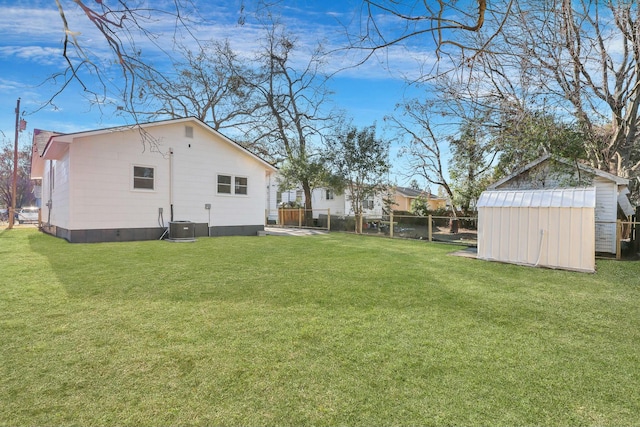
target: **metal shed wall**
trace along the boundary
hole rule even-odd
[[[540,190],[484,191],[478,202],[478,258],[504,262],[590,272],[595,271],[595,223],[596,189],[591,187],[583,188]]]

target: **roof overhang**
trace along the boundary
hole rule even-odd
[[[568,166],[579,168],[582,171],[587,172],[600,177],[614,182],[618,185],[628,186],[629,180],[607,172],[591,167],[582,163],[573,162],[567,159],[546,154],[517,170],[511,174],[491,184],[487,188],[490,190],[494,190],[503,184],[509,181],[515,177],[536,166],[548,160],[553,160],[564,164]]]
[[[244,147],[214,129],[202,121],[194,117],[185,117],[187,118],[171,119],[154,122],[123,126],[58,135],[51,137],[48,142],[43,151],[42,158],[57,160],[62,157],[70,145],[76,139],[104,134],[108,134],[139,129],[145,130],[164,125],[180,123],[191,123],[200,127],[207,132],[217,135],[227,143],[260,163],[270,172],[278,172],[276,167]]]

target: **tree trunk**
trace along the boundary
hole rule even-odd
[[[303,180],[302,184],[304,195],[305,202],[304,211],[304,225],[308,227],[312,227],[314,225],[312,209],[312,198],[311,200],[312,195],[311,188],[308,180]]]

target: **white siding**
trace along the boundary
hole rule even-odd
[[[54,160],[46,161],[43,175],[42,198],[42,219],[44,224],[50,224],[65,228],[68,228],[70,223],[70,204],[69,197],[70,193],[69,184],[69,153],[68,150],[60,160]],[[50,201],[51,209],[47,205]]]
[[[264,207],[266,203],[266,184],[267,168],[257,160],[203,127],[195,126],[193,138],[185,137],[184,122],[149,127],[146,141],[153,140],[157,146],[153,149],[141,142],[141,132],[135,129],[110,133],[100,133],[76,139],[70,144],[68,154],[56,163],[56,178],[54,194],[54,214],[51,224],[72,230],[159,227],[159,208],[163,209],[164,226],[171,220],[170,197],[170,163],[169,147],[173,148],[173,193],[174,220],[186,220],[202,223],[209,223],[213,226],[264,225]],[[247,195],[217,195],[217,174],[246,177],[248,181]],[[133,190],[133,165],[154,167],[154,190]],[[211,213],[205,208],[205,204],[211,204]],[[61,200],[72,200],[66,207]],[[65,181],[69,191],[64,195]],[[67,185],[71,176],[71,186]]]
[[[127,132],[99,135],[74,141],[70,146],[72,157],[71,167],[74,172],[74,179],[72,185],[72,203],[73,219],[70,230],[158,227],[158,210],[161,206],[164,210],[164,219],[169,220],[168,177],[168,160],[161,154],[143,147],[139,132],[132,130]],[[133,165],[154,167],[154,190],[150,191],[133,190]],[[164,145],[163,150],[169,149]]]
[[[383,195],[380,193],[376,193],[373,197],[373,209],[364,209],[362,214],[366,217],[375,218],[381,218],[383,214]],[[353,204],[351,200],[350,194],[347,190],[346,194],[345,207],[345,211],[347,215],[354,215]]]
[[[268,219],[273,221],[277,221],[278,217],[277,210],[277,200],[278,186],[276,176],[275,174],[271,174],[267,176],[266,201],[265,206],[265,211],[268,215]]]
[[[329,208],[331,215],[342,216],[346,215],[345,210],[345,194],[336,194],[334,191],[333,199],[326,199],[326,188],[320,188],[314,190],[312,193],[312,205],[314,210],[313,215],[314,218],[318,218],[320,214],[326,215]]]

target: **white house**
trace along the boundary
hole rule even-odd
[[[331,216],[354,216],[354,211],[349,191],[347,188],[342,194],[338,194],[333,190],[326,188],[317,188],[312,191],[311,195],[313,211],[312,215],[314,219],[318,219],[322,215],[326,215],[330,212]],[[285,191],[279,191],[277,178],[268,185],[270,195],[267,208],[269,220],[277,221],[277,208],[293,203],[304,207],[304,192],[300,189],[296,189]],[[383,195],[380,193],[363,201],[363,215],[368,218],[381,218],[383,214]]]
[[[634,211],[627,197],[628,191],[628,180],[583,164],[545,155],[523,167],[512,174],[490,185],[487,190],[542,190],[562,188],[574,188],[595,187],[595,252],[616,254],[616,222],[619,210],[625,216],[633,215]]]
[[[36,169],[33,174],[42,178],[42,218],[44,231],[72,242],[96,242],[159,239],[171,223],[186,221],[192,223],[196,236],[255,235],[264,228],[264,207],[268,204],[269,193],[264,190],[277,172],[275,167],[195,118],[184,118],[130,126],[95,130],[66,134],[51,134],[46,142],[33,140],[41,159],[33,163]]]

